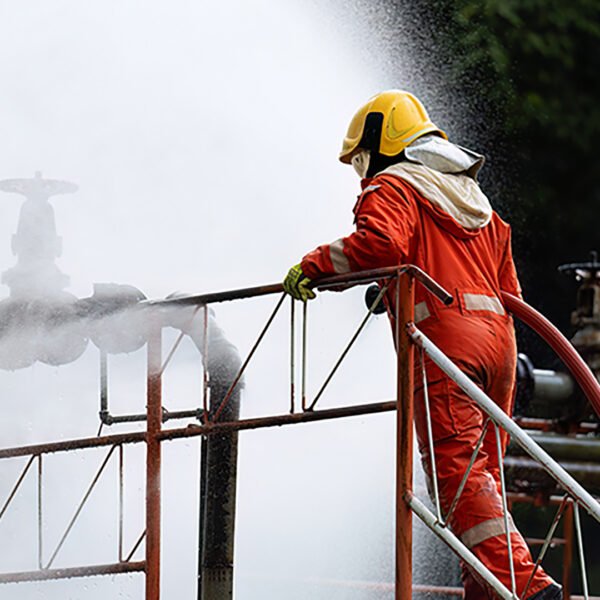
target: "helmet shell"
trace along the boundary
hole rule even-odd
[[[359,148],[365,129],[365,124],[368,116],[372,114],[380,114],[382,118],[378,152],[386,156],[395,156],[401,152],[414,141],[420,137],[429,133],[436,133],[448,140],[446,133],[437,127],[430,119],[422,103],[413,95],[408,92],[400,90],[389,90],[373,96],[368,102],[359,108],[351,121],[338,159],[343,163],[350,164],[353,153]]]

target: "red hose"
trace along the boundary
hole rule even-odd
[[[600,416],[600,385],[592,372],[573,346],[553,324],[535,309],[520,299],[506,292],[502,292],[502,299],[507,309],[542,337],[556,353],[568,368],[585,395],[592,405],[597,415]]]

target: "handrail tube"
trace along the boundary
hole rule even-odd
[[[165,429],[159,435],[160,440],[171,440],[183,438],[194,437],[201,435],[217,435],[229,431],[240,431],[313,422],[318,421],[395,411],[397,407],[397,401],[388,401],[384,402],[374,403],[298,413],[253,418],[227,422],[219,422],[203,425],[191,425],[185,428]]]
[[[158,437],[162,440],[169,440],[206,435],[216,435],[235,430],[249,430],[277,426],[281,426],[355,416],[361,416],[396,410],[397,406],[396,401],[385,401],[373,403],[348,406],[302,413],[287,414],[253,418],[230,422],[221,422],[213,424],[201,425],[192,424],[186,427],[162,430]],[[131,433],[97,437],[79,438],[57,442],[0,449],[0,460],[10,458],[88,449],[123,444],[132,444],[146,442],[146,431]]]
[[[498,427],[502,427],[543,469],[566,489],[568,501],[575,499],[600,523],[600,504],[572,477],[522,430],[483,392],[456,367],[413,323],[414,298],[406,290],[413,289],[415,280],[445,305],[453,303],[453,296],[415,265],[400,265],[349,273],[313,280],[309,286],[322,291],[377,281],[384,295],[386,287],[381,281],[396,282],[396,310],[404,313],[401,318],[396,314],[396,346],[398,350],[398,401],[342,407],[319,411],[287,414],[218,423],[214,422],[167,430],[161,430],[162,421],[180,416],[198,416],[202,410],[167,413],[161,408],[160,376],[174,351],[160,368],[160,330],[166,325],[164,321],[156,321],[156,336],[148,343],[148,415],[104,415],[116,422],[147,420],[147,430],[142,432],[0,450],[0,458],[29,455],[41,462],[43,454],[50,452],[114,445],[45,569],[35,572],[3,574],[8,577],[58,578],[105,572],[146,571],[146,600],[158,600],[160,592],[160,442],[185,437],[218,435],[227,432],[277,426],[397,410],[399,428],[398,443],[397,523],[404,524],[396,535],[396,599],[410,594],[412,575],[411,566],[412,528],[410,520],[400,518],[405,514],[411,518],[413,512],[441,539],[486,580],[500,598],[515,600],[514,573],[511,593],[495,576],[449,529],[438,512],[437,518],[412,492],[412,415],[410,410],[412,401],[412,343],[418,346],[486,412]],[[126,560],[132,558],[143,538],[147,536],[145,561],[68,570],[49,569],[92,489],[117,444],[143,442],[147,445],[146,529]],[[560,332],[540,314],[516,297],[503,293],[502,299],[506,307],[543,337],[572,371],[576,380],[600,415],[600,386],[581,358]],[[138,303],[141,310],[173,305],[203,307],[206,312],[210,304],[283,293],[283,285],[276,284]],[[502,483],[505,521],[509,518]],[[216,414],[215,421],[226,401],[227,395]]]
[[[443,354],[441,350],[419,330],[412,323],[409,327],[409,335],[418,346],[422,348],[438,367],[449,377],[499,425],[532,457],[556,480],[561,483],[565,490],[582,504],[590,515],[600,522],[600,505],[592,495],[588,493],[585,489],[524,432],[508,415]]]
[[[514,596],[496,577],[448,528],[438,521],[434,514],[415,496],[412,493],[408,493],[406,499],[412,510],[431,531],[441,539],[466,563],[484,579],[487,585],[493,588],[497,595],[504,600],[514,600]]]
[[[84,438],[78,438],[55,442],[44,443],[24,446],[19,446],[0,449],[0,460],[4,459],[35,455],[49,454],[74,450],[81,450],[121,444],[130,444],[146,442],[146,434],[144,431]]]
[[[145,561],[139,561],[137,562],[125,562],[103,565],[49,569],[44,569],[32,571],[27,571],[7,573],[0,573],[0,584],[4,584],[74,578],[133,573],[145,571]]]
[[[408,273],[441,301],[445,304],[452,304],[453,296],[417,266],[410,265],[395,266],[350,273],[314,280],[311,287],[322,289],[347,284],[367,283],[381,279],[391,278],[403,273]],[[187,295],[159,300],[148,300],[140,302],[139,306],[145,306],[152,307],[174,305],[204,305],[242,299],[246,299],[284,292],[282,284],[278,283],[213,293]]]
[[[547,318],[522,300],[506,292],[502,292],[502,299],[506,308],[543,338],[557,354],[572,373],[576,381],[593,407],[597,415],[600,416],[600,385],[589,367],[567,339]]]
[[[412,582],[413,514],[406,501],[407,495],[413,491],[413,431],[414,361],[414,349],[410,339],[406,334],[406,325],[414,320],[415,283],[411,277],[405,274],[397,278],[395,288],[395,317],[394,338],[397,351],[396,362],[396,396],[397,400],[396,421],[396,444],[395,539],[395,600],[402,600],[412,597]]]
[[[148,306],[152,307],[157,306],[182,305],[203,305],[251,298],[280,293],[284,291],[281,283],[266,285],[203,294],[196,294],[158,300],[146,300],[139,303],[139,306]]]
[[[100,411],[99,414],[102,424],[110,426],[116,424],[139,422],[145,422],[147,419],[147,413],[133,414],[115,415],[106,411]],[[203,414],[204,413],[203,409],[196,409],[176,411],[170,411],[163,408],[163,414],[162,419],[163,423],[172,420],[176,420],[192,418],[197,419],[198,421],[202,420]]]
[[[161,584],[161,508],[162,501],[161,484],[162,445],[158,436],[162,427],[162,378],[161,371],[162,359],[161,355],[162,345],[161,328],[156,327],[147,344],[147,384],[146,393],[147,401],[146,454],[146,492],[145,501],[146,513],[145,517],[146,526],[145,559],[146,567],[145,590],[145,600],[160,600]]]
[[[406,265],[406,272],[430,292],[446,305],[452,304],[454,300],[453,296],[436,281],[424,271],[415,265]]]

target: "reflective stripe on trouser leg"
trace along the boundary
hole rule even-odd
[[[496,517],[498,518],[489,519],[478,524],[463,532],[460,537],[464,544],[470,549],[488,539],[500,535],[505,535],[506,531],[503,517]],[[516,532],[517,530],[515,526],[511,515],[509,513],[508,518],[510,532]]]

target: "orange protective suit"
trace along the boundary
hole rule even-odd
[[[511,253],[510,227],[494,212],[489,223],[478,229],[467,229],[398,176],[384,173],[362,182],[363,190],[354,209],[356,231],[347,237],[319,247],[304,257],[301,263],[302,270],[311,280],[328,275],[406,264],[419,266],[455,296],[454,304],[445,307],[417,284],[415,290],[415,321],[423,332],[506,412],[511,413],[515,389],[516,349],[513,323],[499,299],[501,289],[517,296],[521,293]],[[491,425],[450,523],[454,532],[507,587],[512,588],[500,489],[499,470],[494,429]],[[427,359],[426,365],[439,489],[443,512],[448,512],[482,431],[485,416],[475,403]],[[520,598],[534,567],[529,549],[511,521],[511,541],[514,555],[517,592]],[[415,418],[418,441],[426,474],[431,474],[420,365],[417,359],[415,382]],[[463,567],[465,598],[475,600],[495,597]],[[539,568],[527,590],[528,599],[554,582]],[[386,298],[389,314],[394,314],[394,293]],[[502,444],[505,451],[507,440],[503,433]]]

